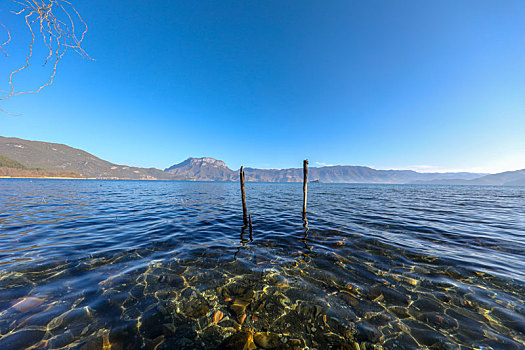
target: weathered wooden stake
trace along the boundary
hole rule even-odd
[[[249,233],[250,241],[254,242],[253,241],[253,229],[252,225],[251,214],[248,215],[249,221]]]
[[[248,225],[248,221],[247,208],[246,202],[245,183],[245,176],[243,166],[241,166],[240,171],[240,177],[241,193],[242,197],[243,215],[243,221],[245,226]]]
[[[303,161],[303,217],[306,217],[307,197],[307,192],[308,172],[308,159],[307,159]]]

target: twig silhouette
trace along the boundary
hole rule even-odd
[[[22,7],[17,11],[12,11],[13,15],[23,16],[25,25],[30,33],[31,40],[29,44],[28,52],[24,64],[10,73],[9,78],[9,89],[6,91],[1,91],[0,101],[23,94],[29,94],[38,93],[44,88],[53,84],[56,75],[58,64],[69,48],[84,58],[91,59],[81,45],[88,29],[87,25],[71,2],[64,0],[11,0]],[[48,81],[37,88],[33,90],[16,90],[14,82],[14,78],[16,74],[28,68],[33,57],[35,44],[40,37],[47,50],[47,55],[44,60],[43,67],[52,60],[53,64],[51,75]],[[6,57],[9,56],[6,47],[12,40],[11,31],[1,22],[0,26],[4,29],[7,34],[7,40],[0,44],[0,49]],[[75,33],[80,23],[82,30],[80,37]],[[0,109],[1,112],[8,113],[4,110]]]

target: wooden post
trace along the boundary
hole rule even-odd
[[[249,221],[249,233],[250,241],[254,242],[253,241],[253,230],[252,225],[251,214],[248,215]]]
[[[246,202],[245,183],[245,176],[243,166],[241,166],[240,171],[240,176],[241,194],[242,198],[243,214],[243,221],[245,226],[248,225],[247,207]]]
[[[307,197],[307,192],[308,172],[308,159],[307,159],[303,161],[303,217],[306,217]]]

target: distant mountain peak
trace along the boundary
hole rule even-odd
[[[194,157],[190,157],[180,163],[175,164],[170,167],[165,169],[166,172],[174,172],[171,170],[187,167],[205,167],[224,168],[229,170],[225,162],[221,160],[219,160],[209,157],[202,157],[198,158]]]
[[[189,158],[182,162],[165,169],[165,171],[173,175],[185,177],[191,180],[216,181],[232,181],[236,179],[236,173],[227,167],[226,163],[224,161],[215,159],[210,157],[202,157],[200,158]]]
[[[189,158],[190,162],[195,164],[208,165],[216,167],[223,167],[227,168],[227,166],[225,162],[221,160],[219,160],[209,157],[203,157],[201,158]]]

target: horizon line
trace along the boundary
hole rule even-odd
[[[476,167],[468,169],[453,169],[430,165],[417,165],[382,167],[383,166],[366,165],[332,164],[315,161],[316,166],[311,166],[311,168],[331,167],[340,166],[367,167],[375,170],[390,171],[414,171],[418,173],[438,173],[442,174],[451,173],[469,173],[483,175],[489,175],[507,172],[517,171],[525,169],[525,166],[503,170],[491,170],[481,167]],[[43,141],[39,140],[25,139],[15,136],[3,136],[1,137],[18,139],[27,141],[49,143],[62,145],[80,150],[88,153],[102,160],[110,162],[116,165],[124,166],[148,168],[154,168],[163,171],[175,165],[177,165],[189,159],[197,159],[208,158],[224,162],[229,169],[227,161],[208,156],[204,156],[200,157],[190,156],[181,161],[166,167],[157,167],[149,165],[125,165],[102,158],[90,152],[78,147],[69,145],[63,142]],[[246,168],[268,170],[302,169],[300,166],[294,167],[259,167],[246,165],[242,165]]]

